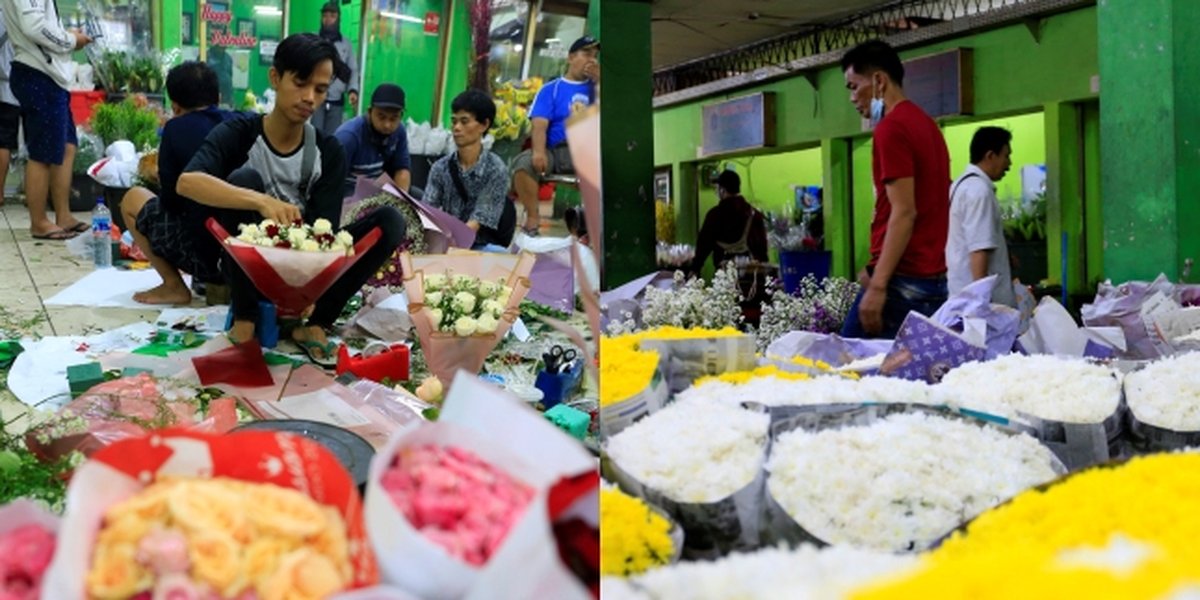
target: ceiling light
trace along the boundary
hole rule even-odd
[[[261,16],[282,16],[282,11],[280,8],[273,6],[261,5],[254,6],[255,13]]]
[[[420,24],[424,24],[424,20],[420,18],[389,11],[381,11],[380,14],[382,17]]]
[[[523,45],[521,44],[517,44],[513,47],[514,51],[519,53],[523,51]]]

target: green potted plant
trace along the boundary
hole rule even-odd
[[[105,103],[97,106],[90,121],[92,131],[101,138],[105,148],[115,142],[122,140],[129,140],[140,153],[158,147],[160,119],[156,112],[148,109],[148,103],[144,96],[130,96],[118,103]],[[128,187],[114,188],[105,186],[104,195],[107,203],[113,214],[113,222],[124,231],[125,225],[119,207],[121,199],[128,190]]]
[[[1037,285],[1048,276],[1048,254],[1046,230],[1047,202],[1043,192],[1029,202],[1013,202],[1004,208],[1004,230],[1010,256],[1013,263],[1013,275],[1028,285]]]
[[[89,211],[93,209],[97,199],[104,194],[104,187],[90,177],[87,173],[87,169],[104,156],[104,148],[100,139],[94,135],[81,133],[72,168],[72,191],[70,201],[70,209],[76,212]]]

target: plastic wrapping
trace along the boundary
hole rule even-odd
[[[660,368],[655,370],[650,382],[646,388],[627,399],[600,407],[599,418],[599,424],[601,436],[606,438],[615,435],[639,420],[661,409],[667,402],[670,396],[669,388]]]
[[[660,367],[666,378],[670,394],[674,395],[690,387],[700,377],[718,375],[727,372],[751,370],[756,366],[754,337],[742,334],[735,336],[721,336],[708,338],[668,339],[644,339],[639,342],[640,349],[656,351],[660,357]]]

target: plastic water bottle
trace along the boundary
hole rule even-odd
[[[94,264],[96,268],[108,268],[112,266],[111,213],[105,204],[103,198],[99,198],[92,214],[92,227]]]

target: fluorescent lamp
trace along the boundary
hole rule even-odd
[[[523,51],[523,45],[521,44],[516,44],[513,49],[515,52],[519,53]]]
[[[556,37],[554,38],[548,38],[544,41],[548,44],[557,43],[561,43],[561,39]]]
[[[404,21],[421,24],[424,24],[424,20],[421,18],[401,14],[389,11],[381,11],[380,15],[384,17]]]
[[[263,16],[282,16],[282,11],[279,7],[260,5],[256,5],[254,8],[254,12]]]

